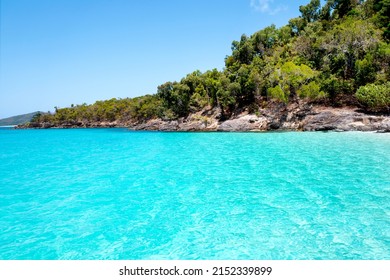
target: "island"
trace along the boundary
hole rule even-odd
[[[390,2],[386,0],[369,0],[365,1],[349,0],[329,0],[321,6],[320,0],[311,0],[307,5],[299,6],[300,16],[289,20],[287,25],[278,28],[273,24],[249,36],[243,34],[239,41],[232,41],[232,53],[225,58],[225,68],[221,71],[215,69],[204,72],[194,71],[178,81],[169,81],[157,87],[157,93],[134,98],[113,99],[63,108],[55,107],[55,113],[37,113],[30,122],[17,128],[64,128],[87,127],[126,127],[136,130],[184,131],[258,131],[281,130],[316,131],[390,131],[390,15]]]

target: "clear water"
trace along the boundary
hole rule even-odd
[[[130,132],[124,129],[36,130],[0,129],[0,259],[224,259],[390,259],[390,134],[362,133],[165,133]]]

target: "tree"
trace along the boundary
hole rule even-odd
[[[204,84],[207,95],[209,99],[209,103],[213,106],[219,106],[217,92],[219,88],[220,83],[221,73],[216,69],[212,69],[214,70],[208,71],[204,74]]]
[[[302,17],[307,23],[315,21],[319,18],[320,6],[320,0],[311,0],[310,3],[304,6],[300,6],[299,9],[302,15]]]
[[[288,25],[290,26],[292,35],[296,36],[300,35],[301,31],[303,30],[306,25],[305,20],[301,17],[297,17],[299,18],[294,18],[289,20],[289,24]]]
[[[277,44],[281,34],[275,25],[271,25],[257,32],[251,36],[251,40],[253,45],[254,50],[258,55],[263,56],[269,54],[270,50]]]
[[[254,48],[251,42],[248,37],[244,34],[241,37],[241,38],[240,42],[234,41],[233,40],[232,47],[232,51],[233,49],[232,55],[235,61],[239,62],[241,64],[250,64],[253,58],[254,54]]]
[[[199,84],[196,88],[190,99],[190,105],[189,103],[190,109],[190,111],[195,112],[202,109],[209,104],[209,99],[207,95],[207,92],[204,85],[203,84]]]
[[[253,86],[250,82],[249,80],[251,71],[251,66],[247,65],[242,65],[238,71],[236,73],[234,81],[235,82],[239,85],[240,90],[235,92],[235,97],[239,107],[243,107],[253,102],[254,100],[254,90]]]
[[[370,49],[375,49],[379,42],[379,33],[369,21],[356,20],[352,19],[348,19],[340,24],[335,26],[331,31],[326,34],[322,41],[321,46],[326,52],[327,54],[324,61],[325,65],[330,63],[333,73],[342,68],[342,75],[344,79],[349,79],[353,77],[355,73],[355,66],[356,60],[362,58]]]
[[[312,81],[308,84],[302,85],[302,86],[297,92],[299,97],[303,98],[307,98],[312,100],[316,100],[320,98],[322,98],[326,96],[325,92],[320,90],[320,85],[315,82],[316,81]]]
[[[383,36],[386,40],[390,40],[390,0],[374,0],[373,6],[374,10],[377,14],[376,17],[376,21],[380,27],[381,27],[385,30],[383,32]]]
[[[377,67],[376,63],[374,61],[374,56],[370,53],[368,53],[363,59],[359,60],[356,61],[355,66],[355,74],[357,86],[361,86],[370,83],[374,82],[376,77]]]
[[[286,104],[288,103],[288,97],[289,99],[288,92],[287,92],[282,89],[280,85],[276,85],[276,86],[267,90],[268,95],[272,98],[283,102]]]
[[[283,102],[287,103],[290,97],[293,97],[297,95],[301,89],[303,85],[307,84],[314,78],[319,74],[306,65],[303,64],[299,66],[296,65],[292,62],[288,62],[279,67],[275,70],[270,77],[271,87],[268,91],[268,94],[272,97],[276,97]]]
[[[142,97],[137,105],[136,111],[137,113],[135,117],[139,120],[145,121],[156,117],[161,117],[163,109],[162,107],[161,100],[155,95],[147,95]]]
[[[189,111],[190,93],[190,87],[185,84],[180,83],[176,83],[173,87],[172,97],[173,101],[173,103],[171,107],[170,108],[178,117],[182,117],[187,115]]]
[[[333,2],[335,1],[328,0],[322,8],[320,9],[319,14],[319,19],[327,21],[331,20],[331,15],[333,8]]]
[[[172,96],[173,91],[173,87],[175,83],[169,82],[167,82],[159,86],[158,87],[157,92],[157,96],[162,99],[163,103],[163,104],[166,108],[170,108],[173,105],[174,101],[173,94]]]
[[[224,75],[222,75],[219,80],[217,94],[219,107],[221,108],[223,116],[228,117],[234,108],[235,103],[236,105],[236,98],[239,94],[240,90],[241,92],[240,84],[236,82],[235,83],[231,83],[229,79]]]
[[[361,1],[357,0],[334,0],[330,1],[332,2],[335,13],[337,14],[339,18],[342,18],[348,14],[353,8],[357,6],[357,4]]]
[[[31,120],[31,122],[39,122],[43,114],[42,113],[38,111],[39,112],[35,113]]]
[[[320,20],[315,22],[309,23],[301,34],[301,36],[297,37],[293,44],[293,49],[296,53],[296,56],[300,57],[300,62],[308,65],[316,69],[320,69],[322,62],[323,51],[320,46],[321,35],[323,34],[323,24]]]

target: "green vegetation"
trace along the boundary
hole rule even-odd
[[[225,58],[225,67],[221,72],[215,69],[204,72],[196,71],[175,82],[167,82],[159,86],[155,95],[148,95],[131,99],[113,99],[105,101],[99,101],[91,105],[85,104],[62,109],[56,108],[55,114],[38,116],[35,121],[59,123],[79,121],[115,121],[139,122],[158,117],[166,120],[179,118],[208,107],[220,107],[223,118],[228,118],[238,110],[246,109],[255,112],[260,108],[268,105],[270,101],[279,102],[286,104],[301,99],[311,102],[322,103],[333,106],[358,105],[370,111],[387,112],[390,104],[388,96],[389,88],[388,84],[390,73],[390,21],[389,16],[390,0],[328,0],[322,7],[319,0],[311,0],[308,4],[300,7],[301,16],[291,19],[286,26],[278,28],[273,24],[249,36],[243,34],[239,41],[232,41],[232,54]]]
[[[163,112],[162,100],[155,95],[147,95],[135,98],[117,99],[114,98],[109,100],[102,101],[98,101],[91,105],[84,104],[70,107],[68,108],[59,108],[55,107],[55,114],[36,114],[30,122],[49,122],[55,125],[66,123],[89,122],[100,122],[104,121],[108,122],[112,122],[117,120],[121,122],[130,122],[143,121],[157,117],[163,117],[164,110]]]
[[[0,119],[0,126],[18,125],[30,122],[35,115],[40,114],[40,112],[35,112],[31,113],[25,114],[2,119]]]
[[[356,96],[358,100],[367,110],[375,112],[382,111],[386,111],[390,112],[390,81],[385,84],[381,85],[369,84],[365,86],[360,87],[357,92]]]

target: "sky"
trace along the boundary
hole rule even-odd
[[[231,53],[231,44],[233,40],[239,40],[242,34],[250,35],[267,26],[274,24],[279,27],[287,24],[289,19],[299,16],[299,6],[307,4],[310,0],[117,0],[0,0],[0,118],[38,111],[53,111],[55,106],[62,108],[72,104],[93,103],[98,100],[132,97],[156,93],[158,85],[168,81],[178,81],[195,70],[206,71],[215,68],[222,70],[224,66],[224,58]]]

